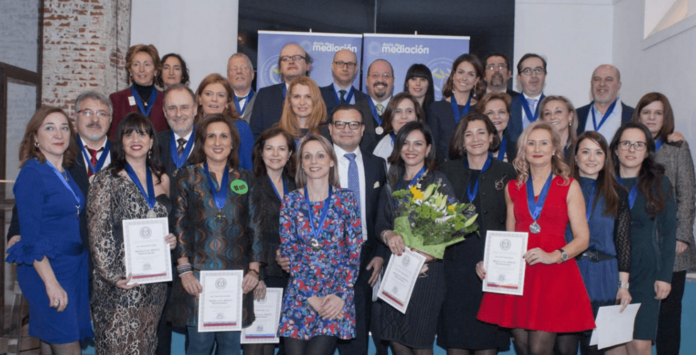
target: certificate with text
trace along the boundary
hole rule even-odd
[[[165,241],[165,237],[168,233],[168,218],[150,218],[146,219],[122,220],[126,273],[132,275],[129,285],[134,283],[143,284],[166,282],[172,281],[172,272],[171,253],[169,245]]]
[[[515,295],[521,295],[523,294],[526,263],[522,256],[527,252],[528,233],[500,231],[492,231],[488,230],[486,237],[483,266],[486,271],[486,276],[483,282],[483,291],[497,293]]]
[[[416,282],[423,264],[425,263],[426,257],[414,251],[411,251],[407,248],[405,252],[400,256],[392,255],[387,267],[377,296],[396,309],[405,314]]]
[[[243,274],[243,270],[221,270],[219,271],[200,271],[200,280],[203,290],[199,297],[198,314],[198,332],[209,332],[238,331],[242,330],[242,322],[243,312],[242,308],[243,294],[242,288]]]
[[[260,300],[254,300],[254,308],[255,320],[249,327],[242,329],[241,340],[241,344],[275,344],[279,343],[278,331],[283,293],[283,288],[267,288],[265,298]]]

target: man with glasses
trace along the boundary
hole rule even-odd
[[[251,86],[255,75],[252,63],[248,56],[242,53],[235,53],[229,58],[227,66],[227,78],[233,90],[233,101],[238,114],[248,123],[250,120],[253,109],[252,109],[256,98],[255,93]]]
[[[373,135],[375,144],[385,135],[382,117],[391,98],[394,85],[394,74],[392,65],[387,61],[383,59],[377,59],[371,63],[368,69],[365,83],[370,99],[366,101],[371,113],[368,117],[372,116],[372,120],[366,119],[365,123],[366,133],[365,137],[372,140]]]
[[[547,70],[547,65],[546,60],[537,54],[531,53],[526,53],[520,60],[517,65],[518,74],[517,78],[522,87],[522,94],[514,98],[511,103],[510,121],[507,130],[509,137],[512,142],[516,142],[525,127],[539,118],[539,104],[544,98],[543,92]]]
[[[307,75],[311,67],[312,60],[308,53],[300,46],[294,43],[289,43],[284,46],[280,53],[278,61],[278,67],[283,83],[281,83],[260,89],[255,100],[249,123],[251,128],[255,139],[263,132],[279,121],[282,114],[286,94],[290,81],[295,78]]]
[[[627,106],[618,98],[618,94],[621,88],[621,83],[619,70],[615,67],[606,63],[597,67],[592,74],[591,83],[591,93],[594,100],[589,104],[577,109],[578,119],[577,135],[587,130],[596,131],[601,134],[609,141],[622,124],[631,120],[635,108]]]
[[[512,73],[507,55],[500,53],[493,53],[488,55],[485,61],[485,81],[487,84],[487,93],[505,93],[513,98],[520,95],[519,93],[508,88],[508,83]]]
[[[354,286],[356,313],[356,335],[354,339],[337,341],[340,355],[361,354],[367,354],[372,303],[372,287],[377,280],[384,262],[384,255],[386,250],[379,241],[375,229],[378,202],[381,191],[386,182],[385,160],[359,148],[365,128],[363,121],[363,114],[355,106],[344,103],[337,106],[333,112],[332,119],[329,129],[338,161],[339,178],[341,187],[349,189],[354,192],[360,208],[364,244],[361,251],[359,276]],[[375,344],[379,344],[379,333],[373,329],[373,336]]]

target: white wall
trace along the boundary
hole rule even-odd
[[[569,98],[577,108],[591,102],[590,87],[590,80],[592,72],[599,64],[612,63],[612,36],[614,16],[612,0],[516,0],[515,18],[514,67],[525,53],[536,53],[546,57],[548,62],[545,94],[563,95]],[[517,70],[513,69],[515,78],[514,87],[516,91],[522,91],[516,79]]]
[[[218,73],[226,77],[226,70],[227,60],[237,49],[238,23],[238,0],[132,0],[131,37],[131,44],[155,44],[161,56],[171,52],[179,53],[187,63],[191,80],[190,87],[195,91],[201,80],[207,75],[213,73]]]
[[[623,83],[622,96],[629,105],[634,106],[644,94],[653,91],[661,92],[668,97],[675,113],[676,129],[682,132],[690,143],[693,156],[696,146],[696,31],[696,27],[691,27],[645,49],[651,38],[643,40],[644,12],[644,0],[620,0],[615,3],[614,16],[614,31],[613,56],[615,65],[621,69]]]

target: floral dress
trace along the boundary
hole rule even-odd
[[[319,249],[314,250],[311,245],[313,237],[309,222],[308,207],[303,194],[298,189],[286,195],[281,206],[280,221],[281,255],[290,259],[290,281],[284,296],[279,331],[280,336],[308,340],[315,336],[322,335],[334,336],[343,339],[355,338],[355,307],[353,286],[357,279],[362,241],[362,233],[358,207],[352,191],[332,186],[333,191],[323,228],[318,237]],[[322,319],[310,305],[307,299],[313,296],[323,297],[334,293],[345,302],[343,318],[338,320]],[[311,202],[311,211],[315,229],[319,231],[319,221],[324,201]]]

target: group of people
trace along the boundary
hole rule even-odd
[[[468,53],[456,58],[443,89],[444,100],[434,101],[433,77],[426,65],[414,64],[407,71],[403,92],[393,95],[395,72],[387,60],[376,60],[367,67],[366,95],[351,85],[359,70],[355,54],[349,50],[336,51],[332,65],[333,83],[321,88],[308,76],[313,60],[300,45],[289,43],[280,52],[278,66],[283,83],[253,91],[254,68],[248,57],[238,52],[228,60],[227,77],[212,73],[192,92],[185,60],[175,53],[161,58],[153,45],[134,45],[125,56],[131,87],[108,96],[90,90],[77,96],[72,118],[59,108],[40,108],[29,121],[19,151],[22,168],[14,186],[16,204],[9,233],[7,262],[17,263],[18,280],[30,307],[30,335],[41,339],[42,354],[80,354],[80,340],[94,336],[97,354],[170,354],[172,327],[187,329],[187,354],[240,353],[240,332],[198,332],[199,277],[202,270],[243,270],[243,328],[255,321],[254,300],[264,300],[267,286],[285,289],[278,332],[281,344],[244,344],[244,354],[273,354],[277,347],[290,354],[367,354],[370,331],[378,354],[432,354],[434,340],[450,354],[492,354],[508,350],[511,336],[517,354],[616,354],[649,354],[654,341],[659,354],[678,354],[685,272],[696,268],[693,240],[695,172],[688,144],[677,131],[669,100],[661,93],[648,93],[632,109],[618,98],[621,82],[618,68],[601,64],[590,77],[593,102],[576,110],[565,96],[545,95],[546,58],[526,53],[516,66],[521,94],[508,89],[512,68],[505,54],[494,53],[482,60]],[[479,232],[448,248],[442,260],[428,254],[405,314],[373,297],[373,289],[391,255],[405,252],[404,238],[394,232],[395,206],[391,191],[438,182],[443,195],[475,205]],[[167,217],[172,233],[161,238],[172,248],[174,282],[137,285],[125,271],[122,220]],[[482,293],[483,252],[488,229],[529,233],[523,296]],[[632,342],[605,350],[588,345],[599,306],[640,303]]]

